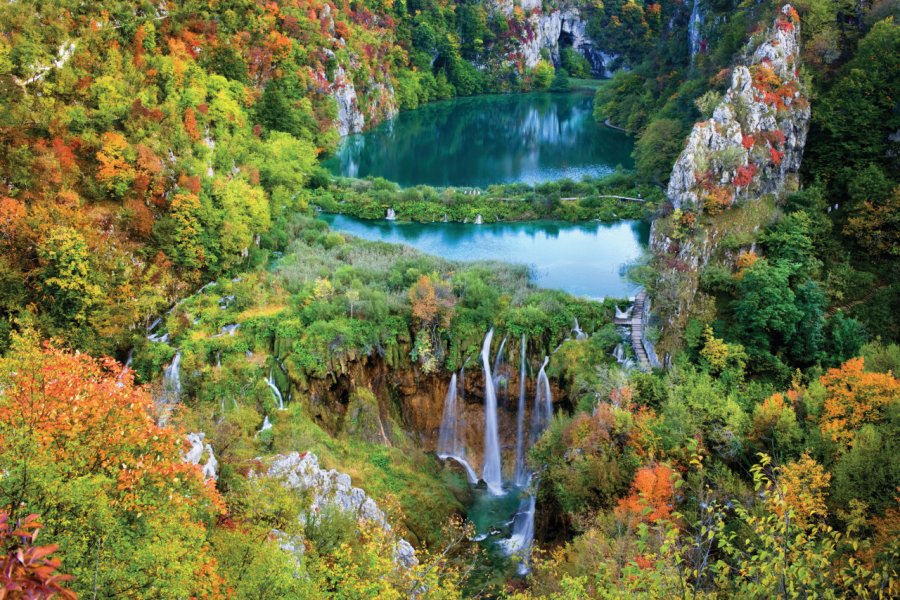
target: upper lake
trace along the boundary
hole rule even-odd
[[[323,163],[333,174],[351,177],[380,176],[404,186],[420,185],[484,187],[491,184],[518,182],[533,184],[568,178],[579,180],[586,176],[599,177],[610,173],[619,165],[631,169],[633,142],[629,136],[596,123],[592,116],[593,92],[576,91],[569,93],[532,93],[470,97],[432,103],[418,109],[405,112],[369,131],[344,137],[336,153]]]
[[[625,277],[624,268],[638,259],[646,247],[649,236],[649,224],[638,221],[623,221],[609,225],[596,222],[574,223],[548,221],[472,224],[450,223],[434,223],[428,224],[362,220],[344,215],[324,214],[322,218],[335,230],[346,232],[361,238],[408,245],[430,254],[457,261],[495,260],[525,265],[530,268],[532,282],[541,287],[562,290],[574,295],[595,299],[607,297],[623,298],[634,295],[637,286]]]

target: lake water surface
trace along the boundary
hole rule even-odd
[[[485,186],[496,183],[521,182],[531,184],[567,178],[579,180],[586,176],[599,177],[610,173],[619,165],[631,169],[633,142],[627,135],[596,123],[592,116],[593,94],[588,92],[496,95],[454,99],[430,104],[418,109],[405,112],[369,131],[344,138],[337,153],[322,164],[334,174],[351,177],[380,176],[404,186],[423,184],[438,186]]]
[[[574,295],[597,299],[608,297],[628,297],[635,293],[636,286],[623,277],[623,268],[640,257],[649,237],[649,225],[639,221],[625,221],[612,224],[545,221],[517,223],[496,223],[480,225],[453,223],[401,223],[386,221],[369,221],[341,215],[321,215],[333,228],[365,239],[406,244],[433,255],[460,261],[495,260],[526,265],[531,268],[532,281],[540,287],[563,290]]]

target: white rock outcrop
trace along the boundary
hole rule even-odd
[[[730,205],[742,197],[755,197],[767,193],[780,193],[788,175],[799,170],[810,119],[810,108],[799,81],[797,66],[799,58],[799,23],[791,6],[786,4],[766,39],[748,53],[747,64],[734,67],[729,88],[709,120],[695,124],[683,150],[674,166],[666,194],[674,207],[701,211],[704,207],[704,199],[713,196]]]
[[[361,488],[353,487],[350,476],[333,469],[327,470],[320,468],[316,454],[295,452],[285,455],[278,455],[272,459],[267,474],[271,477],[279,480],[286,488],[310,495],[312,499],[309,510],[316,512],[320,511],[326,506],[331,506],[352,514],[358,519],[376,523],[386,531],[392,531],[384,513],[373,500]],[[394,549],[394,559],[400,566],[411,567],[418,563],[414,548],[404,539],[398,537]],[[295,549],[298,545],[294,539],[289,545]]]

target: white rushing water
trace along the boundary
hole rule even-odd
[[[527,342],[524,332],[521,338],[520,363],[519,395],[517,411],[517,428],[516,451],[515,480],[516,485],[524,485],[527,478],[524,453],[524,427],[526,404],[526,358]]]
[[[453,460],[462,466],[465,471],[470,484],[475,485],[478,481],[478,476],[473,468],[466,458],[466,448],[462,436],[465,430],[465,419],[463,403],[463,394],[461,390],[464,385],[465,367],[460,370],[459,381],[455,372],[451,379],[445,399],[437,449],[437,456],[443,460]]]
[[[700,50],[701,44],[701,28],[703,24],[703,16],[700,9],[700,0],[693,0],[692,9],[689,22],[689,33],[690,53],[692,62]]]
[[[549,384],[549,380],[546,374],[546,367],[549,361],[549,357],[545,357],[537,377],[534,401],[532,415],[531,440],[531,445],[534,445],[548,425],[552,417],[552,398]]]
[[[574,318],[574,323],[572,331],[576,335],[575,340],[582,340],[587,338],[587,336],[584,332],[580,327],[577,317]]]
[[[284,410],[284,403],[283,396],[281,392],[276,384],[274,377],[274,366],[272,366],[268,377],[265,381],[272,391],[273,397],[278,403],[278,410]]]
[[[534,525],[536,506],[536,490],[530,490],[522,499],[519,509],[513,519],[512,533],[509,538],[503,540],[499,543],[507,556],[516,556],[520,558],[517,570],[520,575],[525,575],[530,571],[529,558],[534,539]],[[531,483],[530,474],[523,488],[527,489]]]
[[[484,374],[485,396],[484,458],[482,473],[482,478],[485,482],[490,493],[497,495],[503,494],[501,463],[498,428],[497,401],[494,387],[489,354],[494,331],[492,327],[485,338],[481,352]]]
[[[385,219],[389,221],[395,221],[396,219],[396,213],[394,209],[392,208],[388,208],[386,212],[386,214]]]
[[[165,368],[163,376],[161,400],[165,404],[175,404],[179,401],[182,389],[180,374],[181,351],[177,351],[171,363]]]

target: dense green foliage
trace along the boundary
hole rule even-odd
[[[635,184],[632,175],[619,173],[601,179],[576,182],[565,180],[532,186],[521,184],[493,185],[484,190],[437,189],[429,186],[402,189],[385,180],[339,181],[328,187],[311,191],[307,202],[327,213],[340,213],[367,219],[382,219],[389,208],[393,208],[398,219],[406,221],[429,222],[439,221],[474,222],[479,214],[485,222],[543,219],[559,219],[572,221],[595,220],[609,222],[625,219],[642,219],[648,217],[662,197],[659,188]]]

